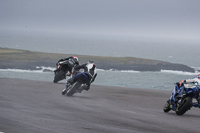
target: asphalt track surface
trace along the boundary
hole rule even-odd
[[[187,112],[182,116],[177,116],[172,110],[168,113],[163,113],[163,107],[167,99],[168,99],[172,91],[166,90],[155,90],[117,87],[113,87],[93,85],[91,86],[91,90],[82,92],[81,94],[76,94],[72,97],[63,96],[61,92],[64,87],[64,83],[56,84],[49,82],[33,81],[29,80],[15,79],[0,78],[0,132],[7,133],[173,133],[178,132],[187,133],[185,132],[196,133],[200,131],[200,110],[197,108],[193,108]]]

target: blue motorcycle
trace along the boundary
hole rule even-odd
[[[66,94],[67,96],[71,96],[75,94],[76,93],[80,93],[84,90],[86,90],[87,86],[87,84],[90,84],[91,78],[88,73],[82,72],[83,73],[78,73],[75,77],[74,81],[75,81],[74,83],[69,85],[67,91],[65,88],[62,92],[63,96],[64,95]]]
[[[183,83],[184,84],[180,87],[179,88],[180,84],[176,82],[174,90],[170,98],[166,103],[164,106],[163,111],[167,113],[168,112],[171,110],[175,111],[177,115],[182,115],[187,112],[187,111],[191,109],[191,107],[199,107],[200,103],[199,93],[200,91],[200,86],[198,85],[193,84],[189,84]],[[192,99],[196,99],[196,103],[195,100]]]

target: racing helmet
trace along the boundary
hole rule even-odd
[[[73,56],[74,59],[78,61],[78,57],[77,56]]]
[[[198,75],[197,76],[196,78],[200,79],[200,74]]]

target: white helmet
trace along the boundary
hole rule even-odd
[[[76,56],[74,56],[72,57],[78,61],[78,57]]]

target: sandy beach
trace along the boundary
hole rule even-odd
[[[182,116],[178,116],[172,111],[168,113],[163,113],[163,107],[165,103],[170,96],[171,92],[170,90],[159,90],[115,87],[107,86],[92,85],[90,91],[85,91],[80,94],[76,94],[72,97],[63,96],[61,92],[65,84],[61,83],[55,84],[52,82],[45,82],[28,80],[16,79],[0,78],[0,132],[7,133],[65,133],[63,132],[72,133],[147,133],[156,133],[191,132],[195,133],[199,132],[199,128],[200,110],[197,108],[193,108],[187,112]]]

